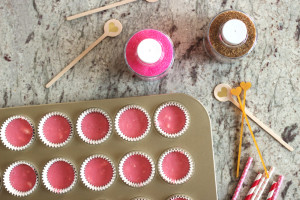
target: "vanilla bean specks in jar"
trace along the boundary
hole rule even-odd
[[[204,47],[207,53],[212,57],[221,62],[231,63],[244,57],[248,55],[254,48],[256,44],[257,40],[257,30],[254,22],[252,18],[247,14],[241,11],[232,10],[228,10],[220,13],[216,16],[213,19],[210,23],[204,41]]]

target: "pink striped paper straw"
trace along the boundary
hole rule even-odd
[[[261,187],[265,179],[265,172],[264,174],[260,180],[258,185],[255,190],[251,198],[251,200],[254,200],[256,196],[259,191],[259,190]]]
[[[243,183],[247,174],[251,164],[253,160],[253,158],[249,157],[245,166],[242,174],[237,186],[233,196],[232,199],[232,200],[236,200],[241,189]]]
[[[253,194],[259,183],[261,179],[262,175],[260,172],[256,177],[250,188],[248,193],[245,199],[246,200],[250,200]]]
[[[272,168],[268,171],[269,175],[269,178],[265,178],[264,182],[263,183],[259,189],[259,191],[256,196],[255,199],[255,200],[259,200],[261,196],[264,191],[267,184],[273,173],[275,169],[275,167],[270,167]]]
[[[271,200],[273,196],[275,189],[276,191],[277,186],[277,182],[273,181],[272,185],[269,191],[267,198],[267,200]]]
[[[284,179],[284,176],[280,175],[277,182],[277,186],[276,190],[275,190],[273,195],[272,200],[276,200],[277,197],[279,193],[279,191]]]

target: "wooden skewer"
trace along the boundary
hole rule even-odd
[[[84,51],[78,56],[68,65],[59,73],[47,84],[46,83],[46,88],[48,88],[50,87],[60,78],[76,64],[86,55],[96,46],[104,39],[108,36],[105,33],[94,42]]]
[[[240,164],[241,150],[242,144],[243,132],[244,122],[244,118],[242,114],[242,119],[240,133],[239,150],[238,154],[237,171],[236,177],[238,178],[239,176],[239,168]],[[251,88],[251,84],[250,82],[244,83],[246,82],[242,82],[240,85],[244,92],[243,107],[245,109],[246,93],[247,90]]]
[[[67,21],[72,20],[82,17],[92,14],[102,11],[113,8],[119,6],[130,3],[138,0],[125,0],[115,3],[105,6],[98,8],[88,11],[81,13],[71,16],[67,17]]]
[[[229,101],[231,102],[237,107],[241,110],[241,108],[238,102],[234,99],[230,93],[230,91],[232,88],[227,84],[220,84],[216,86],[214,91],[214,95],[216,99],[222,102],[226,102]],[[294,151],[294,148],[287,143],[277,134],[269,127],[256,117],[246,108],[245,107],[245,112],[249,118],[250,118],[256,123],[269,134],[276,140],[286,148],[290,151]]]
[[[244,116],[250,132],[255,145],[261,160],[263,166],[266,174],[267,178],[269,178],[269,175],[267,170],[263,159],[260,151],[258,146],[254,135],[249,122],[247,116],[245,112],[245,110],[242,105],[243,105],[242,103],[239,95],[240,95],[242,89],[239,87],[235,89],[233,89],[231,90],[231,94],[237,96],[237,98],[243,113],[243,117]],[[239,93],[237,92],[238,90],[239,92]]]
[[[66,18],[68,21],[72,20],[89,15],[106,10],[119,6],[123,5],[137,1],[138,0],[125,0],[118,2],[105,6],[99,8],[93,9],[92,10],[81,13],[71,16],[70,16]],[[157,0],[145,0],[148,2],[155,2],[159,0]]]
[[[239,148],[238,154],[237,169],[236,177],[238,178],[239,176],[240,159],[241,153],[242,140],[243,134],[244,118],[242,114],[242,119],[240,133]],[[244,110],[245,107],[246,93],[246,92],[244,89],[244,93],[243,106],[242,104]]]
[[[277,134],[270,128],[261,121],[255,116],[246,108],[245,107],[245,112],[249,117],[250,118],[262,128],[270,135],[275,139],[282,145],[290,151],[294,151],[294,148],[287,143]],[[242,110],[239,104],[236,100],[233,99],[231,102],[235,105],[241,110]]]
[[[238,178],[239,176],[240,159],[241,154],[241,150],[242,142],[243,134],[244,118],[242,114],[242,119],[240,133],[239,148],[238,154],[237,169],[236,177]],[[244,96],[243,103],[244,104],[242,105],[244,109],[245,107],[246,91],[244,91]]]
[[[110,37],[114,37],[120,34],[122,30],[122,24],[117,20],[114,19],[107,21],[104,27],[104,34],[101,36],[94,42],[84,51],[78,56],[68,65],[59,73],[48,83],[46,84],[46,88],[48,88],[50,87],[60,78],[68,71],[77,63],[86,55],[96,46],[104,39],[108,36]]]

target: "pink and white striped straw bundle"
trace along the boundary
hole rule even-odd
[[[268,200],[272,200],[274,193],[277,187],[277,182],[273,181],[275,182],[273,182],[268,194],[267,199]]]
[[[250,189],[245,199],[246,200],[250,200],[255,190],[259,184],[260,181],[262,177],[262,175],[260,172],[256,177],[250,188]]]
[[[266,186],[272,175],[275,170],[275,167],[271,167],[269,171],[268,170],[269,176],[269,178],[265,178],[264,182],[263,183],[259,189],[257,195],[255,196],[255,200],[259,200],[261,198],[262,194],[264,191]]]
[[[280,175],[277,182],[277,186],[276,190],[275,190],[273,195],[272,200],[276,200],[277,197],[279,193],[279,191],[284,179],[284,176]]]

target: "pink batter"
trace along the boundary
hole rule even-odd
[[[134,183],[141,183],[147,180],[151,175],[152,167],[151,169],[151,164],[148,159],[143,156],[139,155],[132,155],[124,162],[123,169],[123,173],[128,180]]]
[[[82,131],[86,137],[92,140],[97,140],[101,139],[105,137],[109,130],[109,123],[106,117],[102,114],[97,112],[93,112],[85,116],[81,124]]]
[[[190,169],[190,165],[187,156],[180,152],[171,152],[165,157],[162,163],[162,168],[165,175],[172,180],[179,180],[185,177],[188,173]]]
[[[141,110],[137,109],[129,109],[121,114],[119,121],[119,127],[122,133],[126,136],[131,138],[135,138],[140,136],[146,131],[148,124],[147,116]]]
[[[112,179],[113,177],[113,169],[110,163],[106,160],[102,158],[95,158],[88,162],[88,163],[85,168],[85,177],[88,182],[92,185],[98,187],[107,185]]]
[[[25,164],[21,164],[13,168],[9,176],[9,179],[11,184],[13,188],[19,191],[24,192],[30,191],[34,186],[36,183],[36,176],[35,172],[33,168]]]
[[[161,74],[167,70],[171,65],[173,61],[174,51],[172,42],[169,37],[159,31],[151,29],[147,29],[139,32],[132,36],[132,38],[128,41],[125,52],[126,61],[133,71],[143,76],[150,77],[157,76]],[[143,63],[138,57],[137,52],[137,48],[140,42],[144,40],[145,39],[149,39],[149,38],[157,41],[161,44],[162,48],[162,54],[163,54],[161,59],[155,63],[150,65],[148,64]]]
[[[68,138],[70,134],[71,130],[70,124],[69,123],[67,119],[63,117],[58,115],[54,115],[47,119],[44,124],[43,129],[44,134],[47,140],[52,143],[57,144],[65,142]]]
[[[56,189],[65,189],[69,187],[73,183],[75,174],[73,167],[68,163],[64,161],[59,161],[52,164],[49,169],[47,175],[48,180],[51,186]]]
[[[13,119],[8,125],[5,132],[7,141],[12,145],[16,147],[21,147],[26,145],[29,143],[33,136],[33,130],[31,126],[26,120],[22,119]]]
[[[159,114],[158,117],[158,123],[160,128],[164,131],[169,134],[175,134],[182,130],[184,128],[186,121],[186,117],[184,113],[179,107],[175,106],[168,106],[164,108],[163,108]]]

